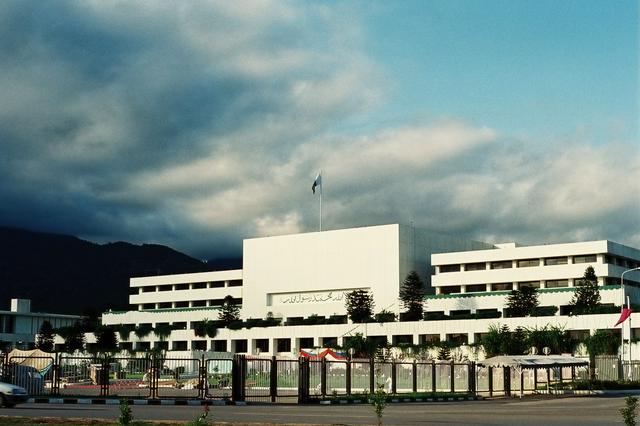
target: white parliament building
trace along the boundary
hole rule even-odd
[[[624,293],[634,303],[640,299],[640,268],[640,250],[606,240],[520,247],[516,243],[490,244],[428,232],[403,225],[386,225],[247,239],[243,243],[243,268],[236,270],[131,278],[130,310],[125,312],[110,311],[102,314],[102,324],[128,326],[171,324],[174,329],[168,338],[159,339],[153,333],[139,339],[132,333],[120,344],[129,349],[161,348],[178,351],[209,351],[272,355],[297,355],[299,349],[341,345],[344,338],[359,333],[368,338],[385,338],[392,344],[453,340],[465,344],[476,343],[492,324],[507,324],[513,331],[517,326],[528,327],[561,326],[578,336],[600,329],[612,329],[620,313],[567,316],[566,309],[587,266],[592,266],[598,278],[602,304],[620,306],[623,297],[621,282],[624,273]],[[400,285],[409,273],[416,270],[428,289],[423,308],[434,320],[354,324],[346,319],[345,294],[356,289],[368,290],[373,296],[375,314],[384,310],[399,314],[404,310],[399,299]],[[216,320],[224,298],[231,295],[241,307],[241,319],[274,317],[283,319],[280,326],[233,329],[221,328],[215,338],[197,337],[193,325],[206,319]],[[540,307],[558,307],[550,316],[507,318],[502,315],[509,291],[527,286],[538,288]],[[332,324],[294,325],[313,315],[333,319]],[[640,336],[640,316],[633,314],[627,335]],[[483,319],[468,319],[472,314],[483,314]]]

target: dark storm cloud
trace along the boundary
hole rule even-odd
[[[152,176],[168,168],[231,155],[252,165],[249,177],[282,160],[288,148],[301,141],[367,96],[355,94],[357,86],[347,91],[352,100],[344,103],[338,89],[327,102],[322,96],[333,90],[332,81],[359,65],[357,53],[341,62],[339,50],[324,44],[317,53],[304,44],[315,27],[319,33],[329,31],[323,19],[284,4],[263,2],[240,5],[201,2],[178,4],[159,2],[4,2],[0,4],[0,137],[3,154],[0,160],[1,196],[5,203],[0,212],[0,219],[5,224],[84,235],[100,239],[163,240],[187,249],[215,246],[216,242],[195,241],[189,236],[194,226],[182,210],[188,207],[170,204],[189,193],[196,197],[230,187],[227,179],[197,182],[176,195],[161,185],[151,188],[136,185],[139,175]],[[238,240],[237,232],[211,226],[223,239]],[[227,172],[237,183],[247,171],[231,165]],[[319,101],[318,106],[303,104],[306,95]]]

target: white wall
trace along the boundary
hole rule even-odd
[[[367,289],[373,292],[376,312],[390,305],[397,305],[399,275],[399,225],[385,225],[379,226],[244,240],[243,261],[243,318],[264,318],[269,311],[278,317],[345,314],[344,293],[356,289]]]

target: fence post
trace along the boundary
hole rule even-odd
[[[326,357],[321,358],[321,373],[320,377],[321,381],[321,395],[324,399],[327,393],[327,374]]]
[[[397,395],[397,364],[395,359],[393,359],[391,365],[392,368],[391,373],[391,393],[395,395],[396,393]]]
[[[505,396],[511,396],[511,368],[509,367],[503,367],[503,374],[504,392]]]
[[[199,387],[198,398],[203,400],[206,396],[206,393],[208,388],[207,367],[206,368],[204,353],[201,357],[201,360],[199,368],[199,378],[198,383],[199,381],[198,389]]]
[[[437,390],[436,387],[437,389],[436,365],[435,360],[432,360],[432,366],[431,364],[432,374],[431,373],[432,384],[431,389],[433,394],[435,394]]]
[[[624,380],[624,363],[622,357],[618,357],[618,380]]]
[[[412,391],[415,393],[417,393],[417,363],[416,359],[413,360],[412,369]]]
[[[298,403],[308,403],[310,399],[309,395],[310,379],[310,365],[309,360],[305,357],[299,357],[299,364],[298,399]]]
[[[109,364],[110,359],[108,354],[104,354],[102,361],[101,370],[99,375],[100,377],[100,382],[101,386],[100,391],[100,396],[109,396],[109,378],[110,362]]]
[[[352,361],[350,356],[348,356],[347,359],[345,377],[346,381],[346,393],[349,397],[351,394],[352,389],[351,376],[352,367],[351,363]]]
[[[468,380],[468,391],[469,393],[473,393],[475,395],[477,394],[476,383],[476,365],[474,361],[471,361],[471,362],[467,364],[468,372],[467,370]]]
[[[450,365],[450,382],[451,392],[452,394],[455,393],[455,365],[454,360],[451,360]]]
[[[271,403],[276,401],[278,382],[277,384],[278,374],[278,365],[277,361],[276,356],[272,356],[270,363],[271,364],[270,373],[270,388],[269,395],[270,393]]]
[[[60,381],[60,355],[57,351],[54,355],[54,361],[52,367],[52,387],[51,391],[52,395],[59,395]]]
[[[488,386],[489,396],[492,397],[493,395],[493,367],[489,366],[488,369]]]
[[[241,402],[245,400],[245,391],[246,363],[246,359],[244,355],[235,355],[233,359],[232,366],[232,400],[235,402]]]
[[[369,375],[369,380],[370,394],[372,395],[374,394],[376,390],[375,375],[375,361],[374,356],[370,356]]]
[[[150,399],[159,399],[159,379],[161,372],[162,367],[161,365],[161,360],[159,359],[157,354],[152,354],[150,357]]]

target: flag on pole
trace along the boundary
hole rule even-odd
[[[614,326],[615,327],[620,324],[627,320],[630,316],[632,312],[632,309],[630,308],[624,308],[623,306],[621,313],[621,315],[619,319]]]
[[[322,180],[321,173],[319,173],[316,177],[314,181],[312,187],[312,191],[314,195],[317,187],[321,187],[322,185]]]

